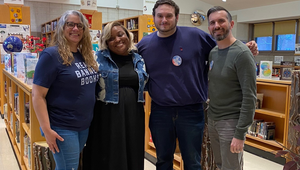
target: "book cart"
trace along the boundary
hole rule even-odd
[[[7,132],[17,159],[22,170],[29,170],[34,169],[35,166],[33,150],[33,143],[37,141],[44,141],[45,139],[41,135],[39,128],[40,127],[33,108],[32,101],[32,89],[31,85],[27,85],[22,79],[16,78],[13,74],[2,69],[1,90],[1,98],[4,104],[2,109],[4,109],[4,119],[6,126]]]

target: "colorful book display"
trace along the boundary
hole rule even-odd
[[[260,64],[260,78],[271,79],[272,77],[272,61],[261,61]]]
[[[38,59],[36,58],[25,58],[25,63],[24,61],[25,67],[25,83],[30,84],[28,85],[32,85],[33,83],[34,74],[36,65],[37,65]]]
[[[27,58],[37,58],[31,54],[33,53],[24,53],[20,52],[22,53],[15,53],[11,54],[13,55],[14,62],[13,66],[14,64],[14,75],[19,78],[25,78],[25,68],[24,59]]]
[[[4,57],[5,70],[9,72],[11,72],[11,55],[10,54],[6,54]]]

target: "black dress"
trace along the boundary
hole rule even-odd
[[[143,103],[137,102],[138,88],[139,87],[137,74],[134,70],[132,58],[131,54],[127,56],[120,56],[111,53],[112,58],[119,68],[119,103],[117,104],[105,103],[98,100],[95,105],[94,117],[90,127],[88,139],[84,150],[83,161],[83,170],[144,170],[144,143],[145,121],[145,117]]]

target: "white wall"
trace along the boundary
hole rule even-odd
[[[116,8],[116,5],[119,5],[120,9],[143,10],[143,0],[97,0],[97,6],[100,7],[112,8]],[[190,14],[192,12],[197,9],[206,12],[212,5],[202,2],[198,0],[174,0],[178,5],[180,8],[180,13],[186,14]],[[38,2],[47,2],[65,4],[76,5],[80,5],[80,0],[25,0],[25,2],[35,1]]]
[[[143,6],[143,0],[97,0],[97,6],[99,7],[112,8],[116,8],[116,5],[119,5],[120,9],[125,9],[138,10],[142,10]],[[24,2],[28,1],[27,2],[31,1],[44,2],[57,3],[62,4],[79,5],[80,5],[80,0],[24,0],[26,1]]]
[[[246,9],[234,11],[231,11],[231,13],[238,16],[237,21],[238,22],[248,23],[259,22],[272,21],[279,20],[283,20],[295,18],[300,18],[300,1],[296,1],[292,2],[284,3],[272,5],[259,7]]]

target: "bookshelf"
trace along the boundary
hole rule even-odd
[[[49,46],[51,41],[53,38],[55,31],[55,29],[60,18],[60,17],[54,19],[44,23],[41,26],[41,38],[46,37],[46,39],[45,46],[47,47]],[[102,14],[103,13],[92,10],[79,10],[81,13],[86,14],[91,16],[91,30],[102,30]]]
[[[4,118],[4,112],[3,108],[4,100],[4,89],[2,89],[2,85],[3,81],[0,81],[0,110],[1,114],[0,112],[2,118]],[[3,76],[2,71],[4,68],[4,63],[0,63],[0,80],[2,80],[2,74]]]
[[[262,119],[266,122],[275,122],[275,140],[266,140],[255,137],[247,134],[245,144],[266,151],[274,153],[278,150],[284,150],[283,146],[287,147],[287,141],[288,127],[289,117],[290,99],[291,81],[277,80],[267,79],[263,79],[257,78],[257,93],[263,93],[263,100],[261,109],[256,109],[255,114],[255,119]]]
[[[3,110],[5,105],[7,111],[4,119],[6,126],[7,132],[17,159],[19,163],[21,170],[29,170],[34,169],[35,165],[34,159],[34,155],[32,151],[33,143],[37,141],[45,141],[44,137],[41,136],[39,128],[39,124],[34,112],[32,102],[32,89],[30,85],[25,84],[23,80],[15,77],[13,74],[1,69],[2,73],[1,78],[1,99],[2,103],[1,110]],[[19,94],[17,98],[15,94]]]
[[[126,27],[129,31],[133,33],[134,37],[134,43],[138,43],[143,37],[151,33],[156,31],[156,27],[154,26],[153,17],[152,15],[141,15],[137,16],[116,20]],[[104,27],[110,22],[105,22],[107,23],[103,23],[103,27]]]
[[[273,71],[272,69],[272,75],[278,77],[280,76],[280,70],[282,66],[280,65],[273,65],[272,67]],[[299,70],[300,68],[300,66],[293,66],[294,71],[295,70]]]
[[[60,18],[61,17],[57,18],[56,18],[41,25],[41,34],[42,38],[44,37],[46,38],[46,42],[45,43],[46,47],[48,47],[50,43],[53,38],[55,31],[54,31]]]

